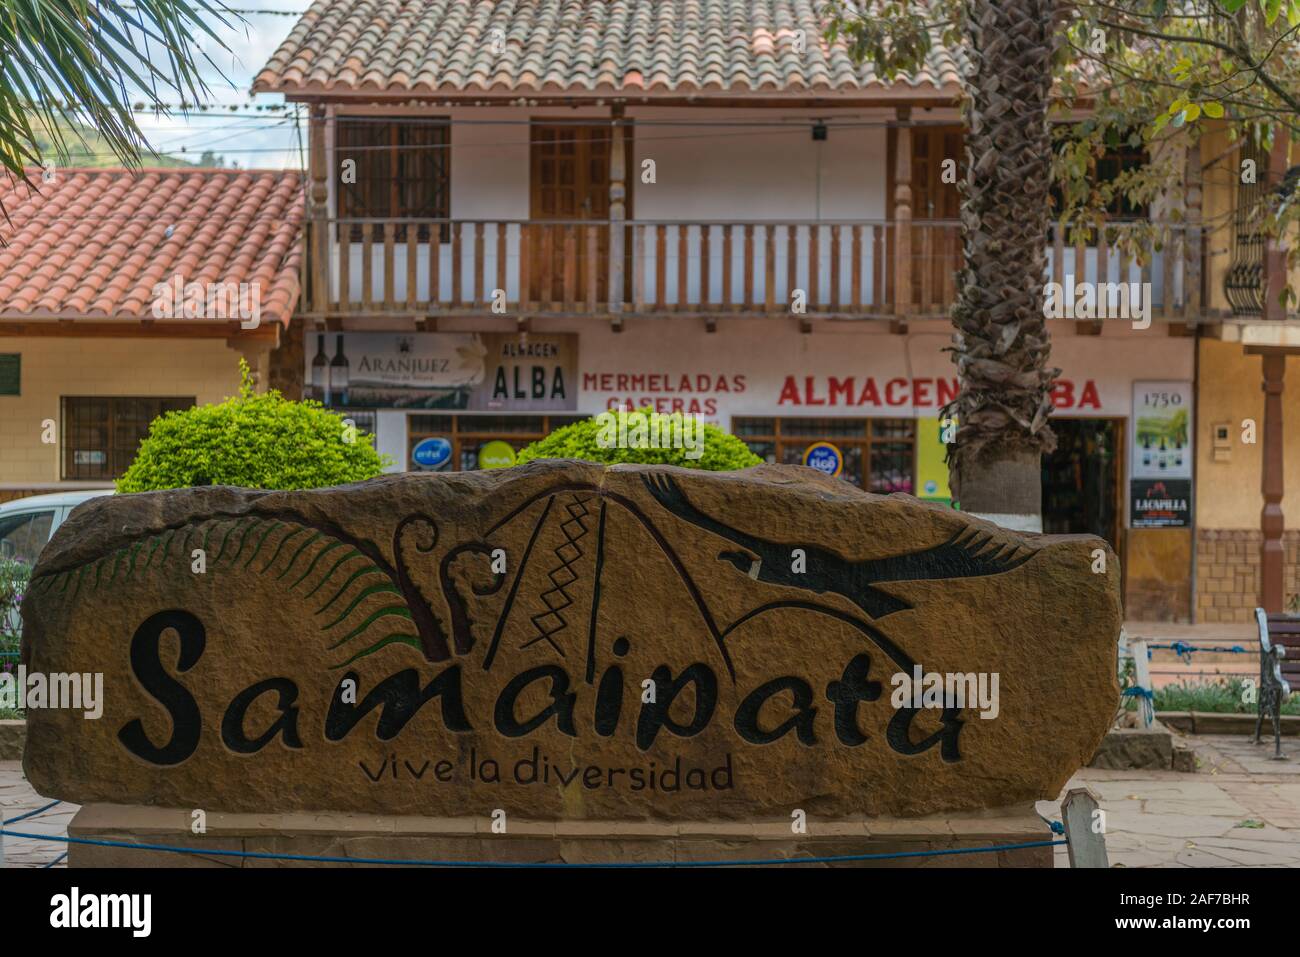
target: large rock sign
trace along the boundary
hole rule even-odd
[[[441,816],[487,816],[498,810],[532,819],[754,819],[760,816],[922,814],[1054,798],[1069,775],[1092,756],[1118,705],[1113,647],[1121,621],[1115,556],[1095,573],[1097,538],[1025,538],[907,496],[875,497],[805,468],[767,466],[721,475],[677,469],[546,462],[509,470],[447,475],[405,475],[316,492],[268,493],[218,487],[97,499],[77,510],[41,555],[25,606],[24,660],[34,672],[103,672],[105,708],[97,721],[69,709],[31,712],[25,771],[38,792],[72,801],[245,811],[327,810]],[[917,671],[971,675],[994,700],[923,698],[895,701],[894,675]]]

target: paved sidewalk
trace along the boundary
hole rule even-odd
[[[36,794],[22,775],[21,761],[0,761],[0,819],[6,820],[49,804],[50,800]],[[5,862],[8,867],[44,867],[58,860],[53,866],[62,867],[65,863],[59,858],[67,852],[66,843],[6,837],[4,841]],[[80,807],[62,802],[46,812],[31,818],[6,826],[5,829],[30,833],[66,836],[68,824]]]
[[[1246,866],[1300,867],[1300,740],[1283,739],[1290,760],[1277,762],[1268,759],[1272,746],[1253,746],[1245,735],[1186,736],[1201,762],[1197,773],[1082,769],[1065,788],[1088,786],[1097,794],[1107,815],[1107,845],[1111,864],[1127,867],[1223,867]],[[49,803],[35,793],[22,776],[20,762],[0,762],[0,806],[6,819]],[[5,847],[8,867],[42,867],[61,857],[67,846],[59,842],[6,838]],[[66,835],[66,826],[78,808],[62,803],[48,812],[11,826],[15,829],[39,834]],[[1059,801],[1038,802],[1039,813],[1059,821]],[[1069,867],[1065,847],[1056,849],[1056,866]]]
[[[1106,815],[1108,857],[1113,867],[1230,867],[1243,866],[1300,867],[1300,741],[1283,739],[1288,761],[1271,761],[1272,744],[1252,746],[1247,735],[1196,735],[1182,738],[1196,750],[1200,765],[1196,774],[1167,771],[1123,771],[1083,768],[1065,788],[1088,786],[1097,796]],[[1039,813],[1059,821],[1059,802],[1038,802]],[[1068,867],[1066,848],[1056,848],[1056,866]]]

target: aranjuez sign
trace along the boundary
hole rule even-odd
[[[488,815],[499,809],[533,819],[740,818],[766,814],[919,814],[1050,798],[1094,752],[1118,705],[1113,651],[1120,624],[1117,562],[1098,539],[1022,537],[906,496],[875,497],[807,468],[772,466],[721,474],[669,468],[545,462],[491,473],[396,476],[336,489],[269,493],[218,487],[100,498],[80,507],[41,554],[25,605],[24,661],[33,672],[103,672],[103,717],[39,708],[30,714],[25,770],[37,792],[67,800],[242,811],[327,810],[434,816]]]

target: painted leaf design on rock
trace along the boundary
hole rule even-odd
[[[338,654],[330,669],[342,668],[395,642],[424,649],[408,602],[391,569],[383,568],[357,544],[293,520],[255,516],[208,519],[149,535],[76,568],[38,578],[30,590],[76,600],[83,590],[119,587],[179,565],[190,575],[192,549],[203,549],[207,574],[251,575],[259,587],[279,587],[306,602],[327,649]]]

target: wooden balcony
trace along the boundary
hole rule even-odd
[[[305,314],[312,317],[387,316],[414,318],[459,315],[634,317],[786,314],[825,318],[902,320],[945,317],[954,299],[961,254],[959,224],[954,221],[845,220],[748,222],[377,219],[337,220],[309,219]],[[1194,322],[1202,304],[1203,242],[1200,230],[1178,224],[1158,225],[1148,255],[1139,258],[1121,251],[1125,232],[1139,227],[1115,222],[1090,243],[1069,243],[1055,227],[1049,239],[1045,282],[1150,283],[1153,319]]]

